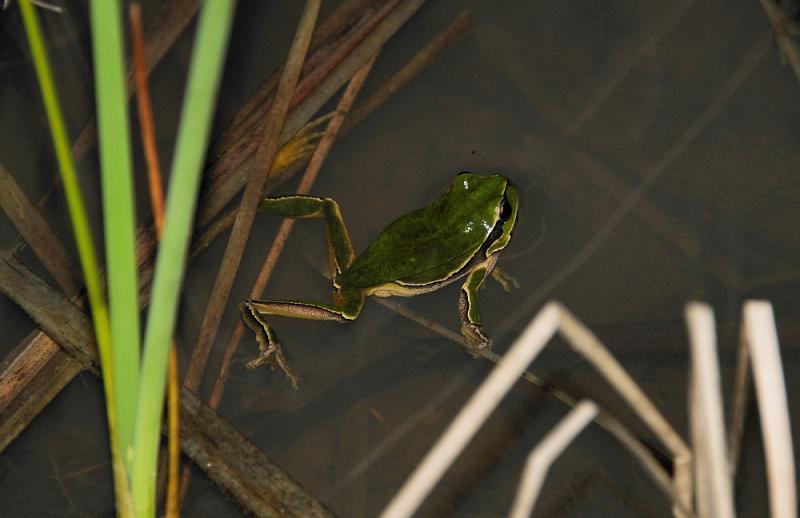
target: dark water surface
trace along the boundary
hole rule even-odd
[[[522,194],[520,222],[501,266],[523,286],[510,294],[489,280],[481,298],[484,324],[502,353],[547,299],[558,299],[593,328],[680,432],[686,436],[688,351],[681,317],[685,301],[710,301],[723,328],[719,343],[724,384],[729,388],[742,300],[757,297],[772,301],[777,316],[795,431],[800,429],[796,381],[800,370],[798,321],[800,185],[797,176],[800,136],[800,86],[779,55],[767,18],[757,1],[478,1],[430,0],[385,47],[365,87],[364,98],[467,6],[474,22],[466,37],[334,147],[312,192],[338,199],[356,249],[361,250],[392,218],[428,203],[458,171],[501,172],[516,182]],[[348,326],[276,318],[273,322],[304,385],[296,392],[279,373],[243,369],[257,349],[249,332],[241,344],[220,412],[339,517],[376,516],[491,368],[446,339],[369,300],[357,322]],[[100,382],[87,373],[75,379],[0,457],[0,508],[3,516],[111,516],[112,495]],[[494,516],[507,514],[526,454],[568,409],[530,386],[519,383],[425,504],[420,516]],[[627,452],[600,428],[590,426],[554,465],[534,514],[543,517],[670,517],[669,504]],[[30,197],[38,199],[52,179],[55,164],[18,13],[14,8],[0,15],[0,162],[16,177]],[[302,2],[241,0],[215,126],[219,132],[287,52]],[[66,15],[43,14],[73,137],[92,113],[87,4],[69,1]],[[321,224],[301,222],[287,245],[263,298],[328,299],[329,287],[314,267],[326,258]],[[646,433],[602,379],[557,339],[530,368],[556,385],[606,405],[639,432]],[[170,157],[191,41],[190,33],[170,52],[151,78],[164,165]],[[189,269],[178,332],[185,366],[224,247],[220,239]],[[761,517],[767,513],[761,440],[755,410],[748,420],[736,490],[739,516]],[[245,297],[281,221],[263,214],[258,219],[211,358],[215,366],[237,320],[235,304]],[[406,308],[457,332],[458,284],[432,294],[400,301]],[[239,516],[239,511],[196,472],[185,505],[185,517]],[[0,353],[9,352],[35,325],[9,300],[0,297],[3,327]],[[61,193],[46,208],[54,228],[74,249]],[[80,166],[86,188],[98,205],[95,154]],[[14,229],[4,216],[0,221],[3,247],[13,243]],[[139,166],[140,216],[148,213],[143,169]],[[29,250],[18,254],[40,269]],[[154,13],[154,1],[145,3],[145,13]]]

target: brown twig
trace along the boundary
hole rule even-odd
[[[39,330],[35,330],[21,346],[24,351],[15,355],[3,372],[2,384],[0,382],[0,451],[4,450],[66,385],[87,368],[86,364],[72,357],[48,336]]]
[[[134,75],[137,94],[136,98],[144,150],[147,167],[150,198],[156,234],[159,240],[163,230],[164,201],[161,170],[157,150],[151,100],[147,80],[147,63],[145,53],[140,4],[136,2],[129,5],[129,12],[133,49]]]
[[[53,231],[41,214],[35,204],[31,202],[8,171],[0,164],[0,206],[14,225],[22,238],[28,244],[59,286],[69,295],[75,295],[80,287],[79,275],[70,258],[63,243]]]
[[[187,389],[181,392],[181,409],[184,425],[181,430],[181,441],[184,452],[203,468],[211,480],[241,503],[246,503],[246,510],[258,517],[331,518],[332,514],[320,503],[302,490],[294,480],[282,470],[263,452],[214,411]]]
[[[280,144],[278,140],[286,118],[290,102],[297,84],[316,20],[320,5],[320,0],[307,0],[303,13],[282,74],[271,110],[270,115],[267,119],[262,142],[256,153],[258,163],[262,164],[261,168],[253,171],[248,180],[222,261],[221,267],[215,280],[199,333],[198,340],[189,363],[184,383],[190,389],[197,390],[222,317],[223,312],[250,233],[263,187]]]
[[[155,134],[155,127],[147,80],[147,70],[140,4],[134,1],[129,8],[129,13],[134,55],[134,69],[137,88],[137,103],[142,139],[146,158],[151,206],[157,238],[161,240],[164,224],[164,202],[161,170],[158,157]],[[179,484],[178,486],[180,464],[179,443],[179,371],[176,342],[171,340],[168,359],[167,389],[168,469],[165,515],[169,518],[177,518],[180,514]]]
[[[60,334],[72,337],[82,336],[80,317],[85,317],[83,312],[71,301],[67,307],[61,302],[67,298],[59,294],[58,298],[52,297],[51,293],[55,290],[33,274],[29,269],[17,260],[10,256],[0,258],[0,284],[4,293],[21,306],[30,315],[33,320],[48,332],[52,331],[44,327],[43,323],[57,323]],[[92,363],[93,356],[77,345],[78,341],[76,338],[60,342],[60,345],[74,358],[86,368]]]
[[[323,137],[311,158],[297,190],[297,194],[307,194],[310,190],[326,157],[334,142],[351,107],[363,85],[377,57],[377,54],[369,61],[354,75],[338,103],[335,114],[330,120]],[[266,286],[296,220],[285,219],[282,223],[269,251],[251,291],[249,298],[259,298]],[[224,392],[224,386],[227,379],[231,361],[244,332],[244,324],[239,320],[225,350],[219,371],[212,390],[209,403],[212,408],[217,408]]]

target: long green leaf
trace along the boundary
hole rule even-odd
[[[127,99],[125,77],[124,44],[120,0],[91,0],[91,22],[102,188],[111,336],[114,349],[112,366],[114,371],[120,448],[130,469],[139,378],[140,339],[135,247],[135,214]]]
[[[156,466],[169,346],[174,329],[179,293],[183,277],[197,195],[228,39],[235,0],[207,0],[201,12],[193,52],[169,184],[165,218],[165,227],[156,262],[151,301],[146,327],[135,433],[135,449],[131,483],[137,517],[154,517]]]
[[[20,0],[20,6],[38,80],[58,162],[86,285],[98,347],[106,398],[107,418],[109,423],[113,470],[115,482],[118,513],[122,516],[130,516],[131,505],[124,460],[120,454],[112,361],[113,361],[109,317],[87,213],[78,182],[63,118],[39,21],[35,11],[29,0]]]

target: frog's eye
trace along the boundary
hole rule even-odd
[[[500,219],[504,221],[508,221],[511,217],[513,212],[513,208],[507,198],[504,196],[499,215]]]

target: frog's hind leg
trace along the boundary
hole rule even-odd
[[[331,277],[334,279],[351,264],[354,259],[354,253],[350,238],[337,203],[333,199],[302,195],[289,195],[291,196],[270,197],[265,198],[260,207],[264,211],[287,218],[303,219],[318,218],[323,218],[326,224]]]
[[[298,378],[288,364],[278,341],[271,327],[264,317],[270,315],[317,320],[325,320],[341,322],[347,322],[356,319],[363,307],[364,295],[362,290],[349,289],[334,291],[334,299],[335,305],[329,304],[294,301],[270,301],[246,300],[239,305],[243,320],[255,333],[260,351],[259,356],[247,364],[248,368],[253,369],[262,364],[268,363],[283,370],[294,386],[298,387]]]
[[[255,332],[260,350],[259,356],[247,364],[252,369],[264,363],[268,363],[283,370],[296,387],[298,382],[297,377],[287,363],[279,343],[271,327],[264,318],[272,315],[307,319],[345,322],[355,319],[363,307],[364,295],[363,290],[349,289],[339,289],[334,292],[334,304],[329,304],[294,301],[268,301],[246,300],[240,306],[243,321]],[[354,254],[349,235],[345,226],[337,203],[333,199],[302,195],[285,196],[264,198],[260,208],[264,211],[287,218],[300,219],[323,218],[326,224],[330,269],[333,280],[354,261]]]

